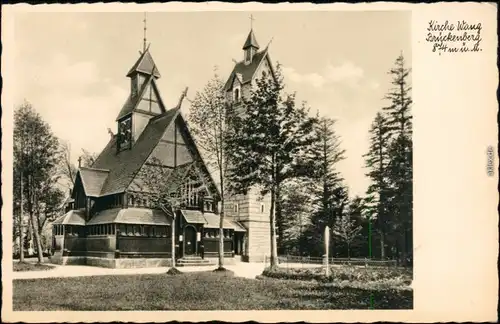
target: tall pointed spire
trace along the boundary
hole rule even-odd
[[[257,42],[256,38],[253,31],[253,19],[254,21],[253,15],[250,15],[251,26],[250,31],[244,44],[242,50],[243,48],[244,54],[244,61],[247,65],[251,63],[253,59],[253,56],[256,54],[260,47]]]

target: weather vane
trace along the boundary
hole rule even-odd
[[[144,31],[143,46],[143,50],[145,53],[146,49],[146,44],[147,40],[146,36],[147,28],[147,15],[145,11],[144,16],[144,21],[143,19],[144,25]]]

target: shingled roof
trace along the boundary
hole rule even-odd
[[[85,211],[83,210],[70,210],[70,211],[54,220],[53,225],[61,224],[62,225],[85,225]]]
[[[100,196],[101,191],[104,184],[109,173],[109,170],[107,170],[92,168],[81,167],[78,172],[83,184],[84,190],[87,196],[95,197]]]
[[[153,77],[151,74],[142,85],[140,90],[139,90],[138,94],[134,95],[131,93],[120,111],[116,119],[116,121],[117,121],[128,115],[134,111],[138,104],[142,99],[145,91],[150,84],[152,83]]]
[[[230,88],[234,78],[237,74],[241,74],[241,82],[244,84],[250,82],[253,78],[255,73],[261,62],[266,56],[268,53],[268,49],[266,46],[266,49],[262,51],[258,52],[254,55],[250,64],[247,64],[243,61],[238,62],[235,66],[233,70],[224,87],[225,90],[228,90]]]
[[[171,225],[172,221],[163,211],[155,209],[139,208],[131,207],[122,209],[116,208],[101,211],[95,214],[87,224],[88,225],[93,225],[111,223],[134,224],[159,225]]]
[[[162,114],[152,118],[131,149],[122,151],[117,153],[116,145],[117,135],[113,137],[98,157],[93,165],[94,168],[109,170],[109,174],[100,192],[101,196],[125,191],[162,137],[165,130],[178,115],[178,106]]]
[[[243,46],[243,49],[245,49],[249,47],[254,47],[257,49],[259,49],[259,45],[258,44],[255,36],[253,32],[253,30],[251,30]]]
[[[160,78],[161,76],[151,55],[148,49],[146,49],[141,55],[134,65],[132,67],[127,74],[127,78],[137,72],[141,72],[146,74],[151,75],[153,74],[156,78]]]

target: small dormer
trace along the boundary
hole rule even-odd
[[[256,38],[253,32],[253,29],[251,29],[249,34],[248,35],[243,47],[244,55],[244,61],[246,65],[251,64],[254,56],[257,52],[259,48]]]

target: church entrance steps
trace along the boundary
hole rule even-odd
[[[182,258],[177,260],[177,266],[181,267],[194,266],[211,266],[215,265],[215,263],[211,261],[206,259],[202,259],[201,257],[197,256],[186,256]]]

